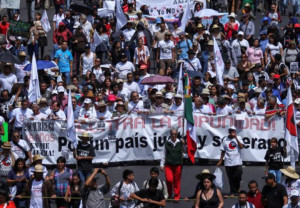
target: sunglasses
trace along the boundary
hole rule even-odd
[[[154,99],[162,99],[162,97],[157,97]]]

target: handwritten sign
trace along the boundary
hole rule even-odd
[[[31,26],[31,24],[26,22],[18,21],[11,21],[9,22],[10,24],[9,28],[10,34],[10,35],[26,37],[29,37],[30,33],[29,33]]]

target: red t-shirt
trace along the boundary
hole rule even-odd
[[[256,207],[254,208],[263,208],[263,206],[261,202],[261,193],[259,190],[254,196],[250,195],[250,193],[247,194],[247,201],[251,203]]]
[[[9,201],[7,204],[6,208],[16,208],[16,207],[13,201]],[[5,206],[5,204],[1,204],[3,205],[0,205],[0,208],[4,208]]]
[[[0,24],[0,34],[6,35],[9,28],[9,24],[7,21],[5,25],[2,24],[2,21]]]

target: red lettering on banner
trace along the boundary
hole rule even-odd
[[[141,117],[137,117],[136,119],[135,117],[134,124],[134,128],[137,129],[139,124],[140,125],[141,125],[142,128],[145,128],[145,119]]]
[[[196,127],[202,127],[203,122],[204,123],[208,123],[209,121],[209,117],[205,116],[199,116],[198,119],[198,126]]]
[[[210,117],[210,126],[214,128],[220,128],[221,126],[221,122],[222,118],[220,117],[217,118],[217,125],[214,125],[215,122],[213,121],[215,120],[214,117]]]
[[[265,121],[265,119],[261,119],[261,123],[260,128],[261,126],[260,130],[265,131],[269,131],[271,128],[271,122],[273,121],[268,120],[270,121]],[[265,125],[267,122],[267,128]]]
[[[240,120],[236,121],[237,127],[239,129],[248,129],[249,127],[249,119],[247,118],[243,119],[245,120]]]
[[[166,127],[171,128],[171,121],[170,117],[167,117],[165,116],[160,119],[160,123],[162,127],[164,126],[168,126]]]
[[[128,117],[124,120],[123,125],[123,129],[127,129],[126,128],[128,124],[132,130],[133,128],[133,119],[130,117]]]
[[[181,121],[183,121],[182,116],[176,117],[178,118],[177,125],[178,123],[178,128],[181,128],[183,126],[183,122]],[[194,126],[195,124],[195,120],[196,116],[194,116]]]
[[[223,117],[222,122],[222,128],[225,128],[227,124],[227,122],[225,121],[229,120],[229,126],[233,126],[234,124],[234,119],[232,117],[226,116],[227,117]]]
[[[251,118],[250,121],[250,129],[254,129],[256,126],[256,130],[259,130],[259,122],[260,124],[259,119],[253,118]]]

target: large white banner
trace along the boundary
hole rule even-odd
[[[88,131],[92,138],[91,142],[96,152],[96,156],[93,161],[94,163],[142,160],[160,160],[166,139],[168,138],[170,129],[175,127],[182,135],[182,117],[157,115],[150,116],[134,115],[133,114],[118,119],[102,121],[92,125],[86,125],[76,124],[76,130],[77,136],[81,135],[83,131]],[[197,144],[198,150],[195,156],[199,158],[219,159],[220,155],[220,145],[223,137],[228,136],[228,128],[234,124],[237,128],[237,134],[242,137],[245,147],[242,151],[243,161],[264,161],[264,156],[269,144],[269,140],[274,136],[279,139],[279,145],[283,146],[285,142],[284,137],[284,122],[283,118],[274,118],[266,122],[263,116],[257,116],[245,117],[244,120],[236,120],[235,117],[227,116],[210,116],[199,114],[194,114],[194,118],[197,136]],[[75,163],[72,154],[73,148],[70,141],[66,137],[66,121],[48,121],[29,121],[25,122],[24,138],[30,145],[32,149],[32,154],[40,154],[44,156],[46,164],[55,164],[56,158],[62,155],[65,156],[70,164]]]
[[[16,9],[20,9],[20,0],[1,0],[1,8]]]

